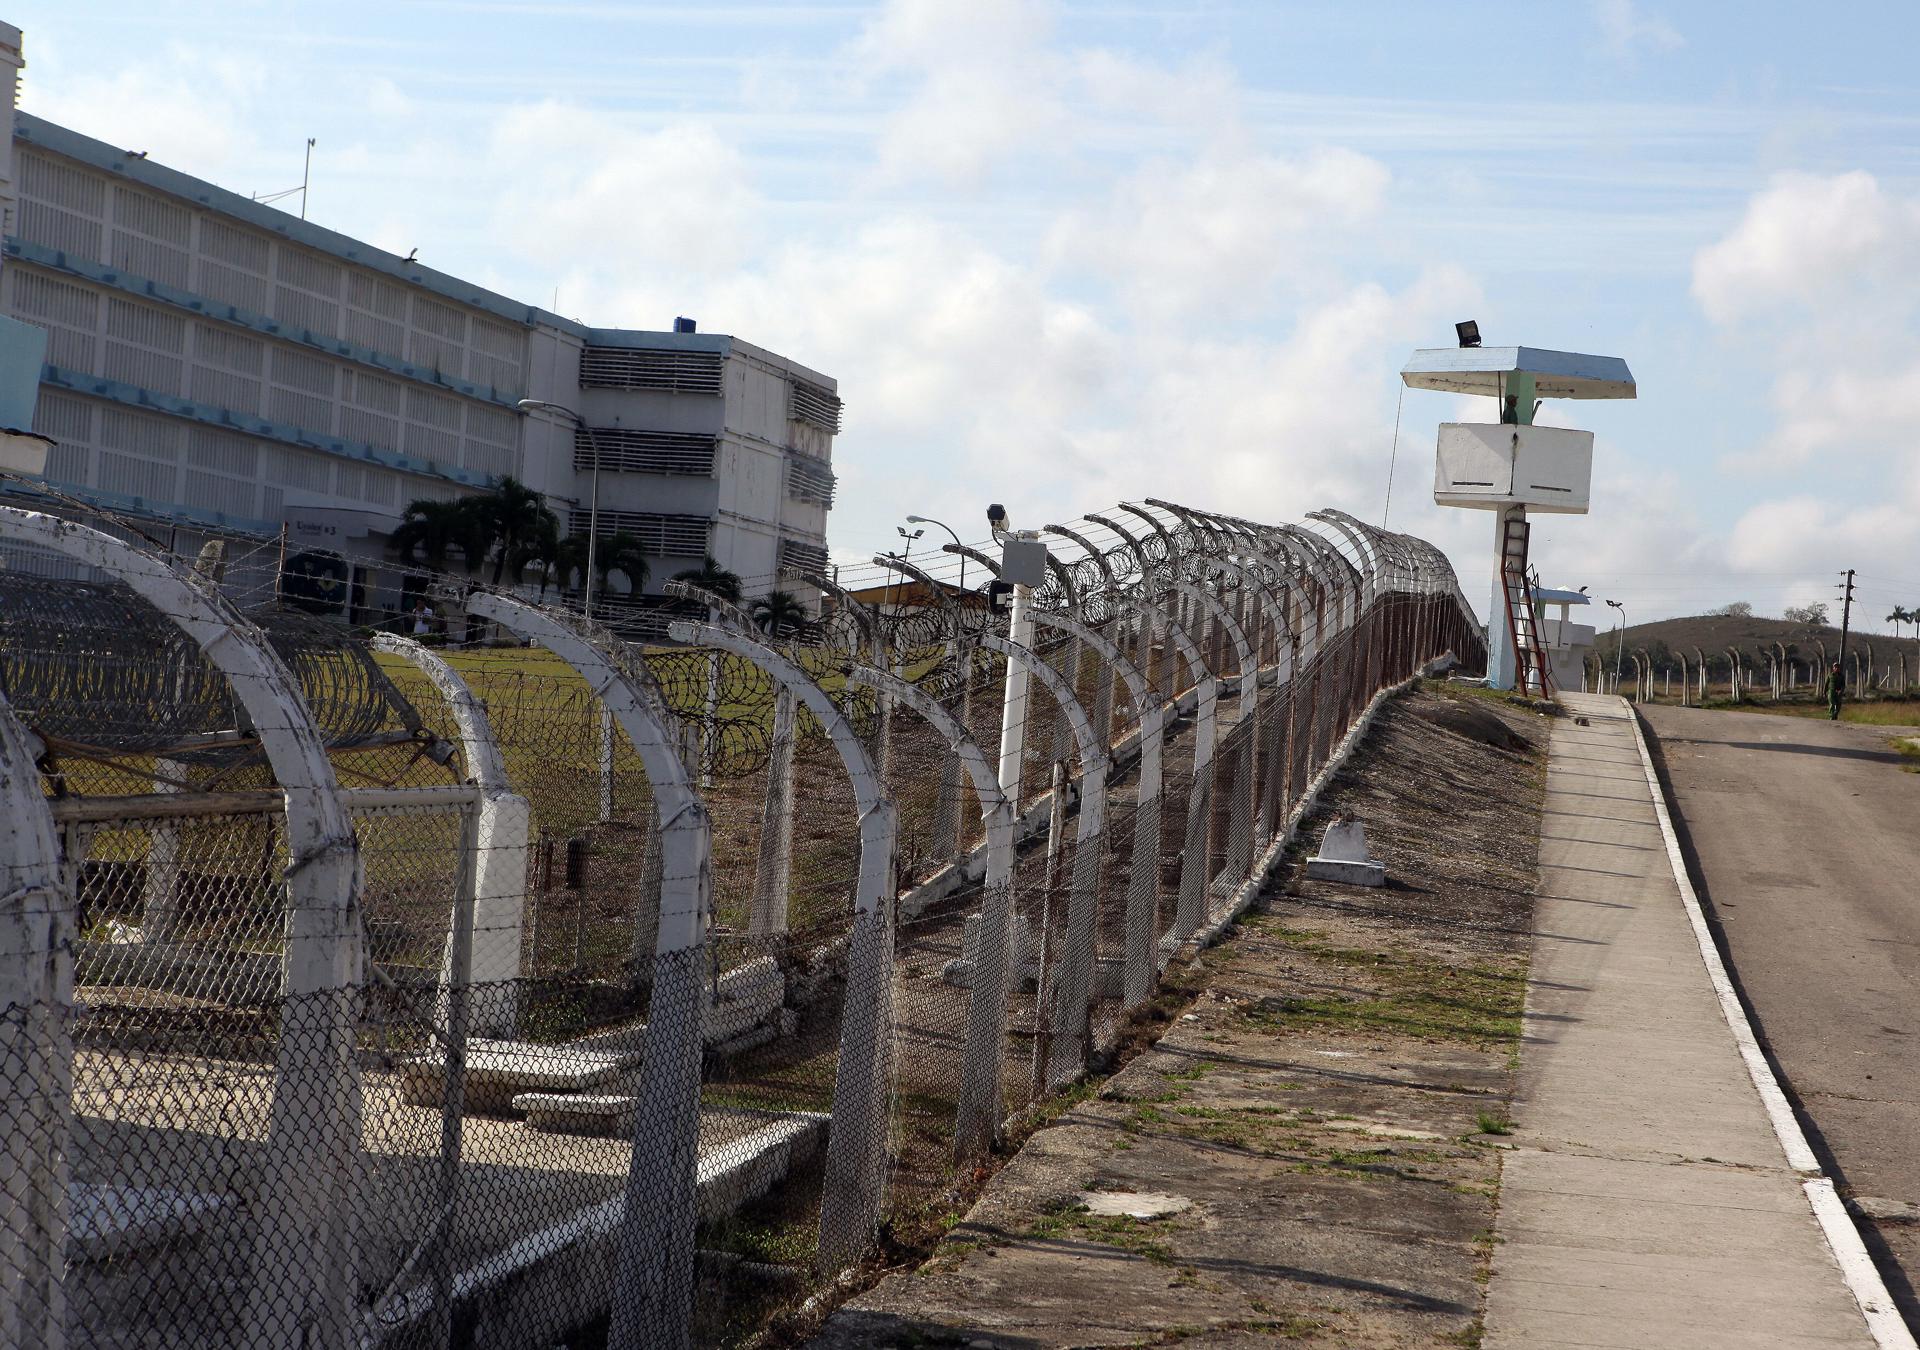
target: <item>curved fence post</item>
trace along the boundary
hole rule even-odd
[[[704,1005],[704,951],[710,913],[711,846],[709,814],[691,782],[671,716],[652,687],[623,670],[598,640],[546,612],[501,595],[481,594],[469,600],[468,610],[550,650],[581,676],[617,722],[642,761],[661,826],[661,884],[654,977],[637,1092],[634,1135],[621,1223],[616,1242],[609,1345],[619,1350],[688,1345],[692,1310]]]
[[[1133,558],[1140,575],[1134,590],[1144,596],[1152,590],[1154,568],[1140,538],[1107,515],[1089,512],[1082,518],[1105,527],[1119,538]],[[1166,648],[1165,657],[1170,673],[1164,682],[1156,678],[1153,660],[1153,645],[1156,634],[1155,627],[1162,620],[1143,617],[1139,636],[1140,652],[1137,664],[1147,673],[1150,681],[1158,688],[1164,683],[1167,692],[1171,693],[1177,676],[1177,663],[1170,643]]]
[[[954,662],[959,672],[961,701],[960,724],[971,725],[972,650],[963,615],[943,584],[913,562],[880,553],[872,558],[875,565],[897,571],[927,588],[953,633],[946,643],[946,656]],[[952,744],[943,759],[934,813],[934,830],[930,847],[933,856],[947,863],[959,854],[962,835],[961,816],[964,809],[962,779],[966,771],[963,752]],[[889,701],[894,697],[893,686],[875,684],[877,691]]]
[[[462,744],[467,770],[481,793],[476,822],[477,851],[472,922],[473,934],[469,981],[479,987],[470,997],[469,1017],[474,1031],[484,1036],[511,1037],[517,1025],[527,867],[531,822],[530,803],[514,790],[484,705],[456,669],[435,651],[409,637],[379,632],[371,639],[373,648],[408,661],[430,681],[447,706]],[[443,991],[450,980],[451,944],[441,966]]]
[[[288,850],[283,1005],[264,1168],[254,1212],[256,1258],[250,1281],[249,1331],[254,1345],[274,1348],[313,1338],[325,1346],[346,1343],[359,1297],[352,1217],[361,1143],[361,1089],[352,1018],[364,957],[358,908],[358,851],[325,747],[294,678],[258,629],[210,586],[183,578],[158,558],[84,525],[12,507],[0,507],[0,536],[55,550],[116,577],[185,633],[223,677],[254,728],[284,798]],[[265,1252],[281,1258],[268,1267]]]
[[[675,639],[720,647],[757,664],[822,723],[849,774],[859,816],[859,863],[848,955],[848,977],[821,1203],[819,1261],[822,1272],[835,1273],[856,1261],[874,1238],[883,1204],[891,1062],[896,814],[873,760],[838,706],[796,663],[764,642],[739,631],[717,625],[675,621],[668,630]]]
[[[1228,867],[1237,876],[1249,870],[1260,843],[1271,832],[1258,777],[1262,705],[1257,699],[1244,701],[1250,729],[1246,745],[1242,748],[1242,763],[1236,767],[1238,785],[1230,805],[1229,832],[1235,848]],[[1216,572],[1234,577],[1258,602],[1256,612],[1265,611],[1267,629],[1274,635],[1276,700],[1278,692],[1281,655],[1291,637],[1283,600],[1250,568],[1229,558],[1212,558],[1207,563]],[[1255,656],[1254,692],[1258,696],[1260,639],[1252,639]],[[1271,724],[1284,720],[1269,707],[1265,715]],[[1269,759],[1269,772],[1276,766]]]
[[[1097,682],[1092,718],[1097,735],[1105,742],[1111,743],[1115,686],[1121,678],[1115,668],[1110,667],[1104,674],[1096,673]],[[1059,525],[1045,525],[1040,532],[1054,534],[1075,544],[1082,550],[1085,561],[1091,562],[1100,574],[1107,596],[1117,596],[1119,592],[1118,582],[1104,554],[1078,533]],[[1094,626],[1087,623],[1087,605],[1093,596],[1081,593],[1069,613],[1090,630]],[[1076,684],[1080,673],[1080,666],[1075,666]],[[1081,649],[1084,655],[1090,651],[1083,643]],[[1076,559],[1070,566],[1078,564],[1083,559]]]
[[[998,1136],[1002,1113],[1001,1062],[1007,1022],[1009,939],[1012,911],[1012,878],[1015,855],[1015,821],[1012,808],[998,782],[994,766],[963,724],[921,689],[892,674],[857,665],[849,672],[849,680],[888,690],[944,736],[973,783],[987,832],[987,853],[977,942],[974,953],[956,1125],[955,1156],[963,1160],[988,1150]]]
[[[1141,599],[1132,604],[1150,626],[1163,629],[1168,637],[1169,688],[1177,686],[1177,660],[1185,659],[1196,685],[1195,745],[1187,815],[1182,844],[1182,866],[1171,934],[1174,946],[1196,932],[1205,918],[1206,837],[1211,815],[1214,758],[1217,741],[1217,677],[1205,659],[1203,646],[1187,632],[1178,612],[1185,598],[1174,586],[1179,554],[1170,551],[1165,581],[1170,605],[1167,613]],[[1114,530],[1128,546],[1141,570],[1143,591],[1156,570],[1142,540],[1105,517],[1088,516]],[[1174,548],[1171,538],[1149,513],[1123,503],[1121,508],[1150,522],[1169,551]]]
[[[1023,667],[1046,688],[1072,727],[1082,768],[1082,788],[1071,891],[1069,896],[1065,947],[1053,985],[1049,1025],[1036,1044],[1036,1074],[1040,1088],[1047,1090],[1071,1080],[1085,1069],[1091,1050],[1090,1018],[1101,873],[1100,858],[1109,758],[1067,679],[1026,646],[988,633],[982,644]],[[1043,922],[1041,936],[1041,976],[1044,983],[1049,941],[1048,925]],[[1049,1015],[1044,994],[1037,1001],[1037,1017]]]
[[[1213,881],[1210,833],[1213,786],[1210,781],[1204,794],[1196,792],[1190,801],[1188,852],[1184,858],[1181,895],[1183,928],[1190,892],[1199,911],[1193,927],[1197,928],[1211,911]],[[1237,726],[1247,722],[1257,704],[1258,677],[1250,642],[1226,603],[1193,582],[1175,581],[1170,588],[1190,601],[1197,611],[1210,615],[1224,630],[1235,651],[1239,674]],[[1197,881],[1190,885],[1186,869],[1198,867]],[[1249,722],[1249,734],[1255,729]]]
[[[1088,627],[1058,615],[1035,612],[1035,625],[1052,627],[1075,636],[1123,681],[1139,713],[1140,772],[1137,793],[1126,924],[1126,955],[1122,985],[1122,1010],[1130,1010],[1146,1000],[1158,967],[1154,959],[1162,837],[1161,799],[1164,726],[1168,702],[1151,687],[1142,671],[1127,658],[1117,644]]]
[[[748,933],[754,937],[786,932],[788,925],[795,803],[794,764],[796,733],[792,693],[776,683],[773,690],[773,712],[752,897],[749,908]],[[737,603],[688,581],[674,578],[663,585],[664,594],[696,603],[741,631],[755,631],[751,615]],[[716,651],[709,657],[707,715],[711,719],[717,711],[717,691],[720,653]],[[703,763],[710,767],[718,750],[710,720],[703,735]]]
[[[0,695],[0,1004],[0,1198],[0,1345],[58,1349],[66,1344],[67,1314],[65,1287],[72,1082],[72,892],[63,873],[58,834],[36,766],[37,746]]]
[[[1183,842],[1183,862],[1171,930],[1172,942],[1163,941],[1161,953],[1156,957],[1156,969],[1164,965],[1164,956],[1198,929],[1204,918],[1203,888],[1204,866],[1189,866],[1191,843],[1197,832],[1202,839],[1208,814],[1216,738],[1217,677],[1206,665],[1200,648],[1186,631],[1157,608],[1137,599],[1126,606],[1141,615],[1143,623],[1159,627],[1167,634],[1170,647],[1186,663],[1195,682],[1195,741],[1188,816]]]

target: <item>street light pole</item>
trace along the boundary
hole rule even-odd
[[[1624,603],[1613,600],[1606,600],[1606,604],[1617,611],[1618,619],[1618,637],[1616,651],[1616,664],[1615,673],[1617,685],[1620,676],[1624,643]]]
[[[898,556],[904,561],[910,561],[912,544],[924,534],[924,529],[918,529],[910,532],[903,526],[896,526],[897,533],[905,540],[902,552]],[[893,589],[890,583],[889,590],[889,595],[893,595]],[[928,599],[930,604],[934,597],[929,595]],[[916,519],[909,516],[909,520]]]
[[[949,534],[955,545],[964,547],[964,542],[951,527],[936,519],[911,514],[906,517],[908,524],[933,525],[937,526]],[[962,553],[960,559],[959,590],[965,591],[966,554]]]
[[[584,611],[591,620],[597,555],[598,517],[602,454],[592,428],[578,411],[566,406],[542,400],[524,398],[515,405],[522,411],[544,410],[566,416],[586,438],[593,461],[589,509],[589,530],[584,591]]]

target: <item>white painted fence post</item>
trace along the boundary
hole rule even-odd
[[[67,1235],[72,1046],[71,1041],[73,896],[62,870],[59,839],[36,764],[38,747],[0,696],[0,992],[0,1176],[0,1344],[32,1350],[62,1350],[66,1343],[65,1254]]]
[[[365,967],[358,902],[358,851],[327,753],[294,678],[260,632],[208,582],[183,577],[158,558],[85,525],[0,505],[0,537],[38,544],[115,575],[186,634],[226,680],[257,735],[283,796],[288,853],[284,979],[275,1077],[259,1191],[251,1200],[255,1250],[278,1258],[257,1260],[251,1276],[246,1326],[251,1345],[267,1350],[303,1342],[330,1348],[348,1343],[358,1291],[358,1243],[352,1230],[360,1169],[361,1091],[352,1017]]]
[[[755,637],[725,626],[675,621],[668,628],[675,640],[715,645],[757,664],[821,722],[848,772],[858,809],[860,851],[848,956],[848,976],[821,1203],[818,1259],[822,1273],[833,1274],[856,1261],[873,1240],[883,1206],[892,1056],[892,995],[894,930],[896,814],[871,757],[840,710],[816,682],[787,657]]]
[[[1098,914],[1102,876],[1101,857],[1109,758],[1070,682],[1030,648],[990,634],[983,637],[983,644],[1024,668],[1046,688],[1071,725],[1081,766],[1081,788],[1073,875],[1068,904],[1065,949],[1056,965],[1050,1008],[1040,1007],[1036,1015],[1048,1018],[1048,1029],[1036,1046],[1037,1083],[1047,1090],[1069,1082],[1086,1068],[1092,1047],[1090,1020]],[[1049,935],[1043,922],[1041,937],[1041,978],[1045,981]]]
[[[794,699],[791,691],[775,683],[771,739],[752,902],[749,917],[749,935],[762,936],[788,931],[795,802],[794,759],[797,734]]]
[[[1082,624],[1058,615],[1036,611],[1034,623],[1072,634],[1125,683],[1139,714],[1140,773],[1138,783],[1126,926],[1126,955],[1122,987],[1123,1012],[1146,1001],[1158,968],[1154,956],[1162,837],[1161,802],[1164,723],[1169,704],[1149,683],[1144,673],[1128,659],[1118,645]]]
[[[475,824],[477,848],[472,916],[471,983],[480,987],[471,1000],[470,1023],[476,1035],[509,1038],[515,1034],[518,1017],[531,812],[527,799],[515,793],[485,707],[456,669],[437,652],[406,636],[380,632],[372,640],[373,648],[405,659],[425,675],[445,702],[462,744],[467,771],[481,793]],[[450,982],[452,930],[450,925],[448,952],[442,963],[442,988]]]
[[[1015,852],[1015,820],[992,765],[965,727],[925,692],[894,675],[858,665],[849,674],[850,681],[888,690],[943,735],[968,773],[980,803],[987,836],[987,852],[976,954],[972,971],[956,1123],[955,1156],[962,1161],[986,1151],[998,1138],[1003,1108],[1001,1073],[1006,1033],[1010,951],[1009,938],[1013,908],[1012,881]]]
[[[660,824],[661,885],[654,977],[637,1094],[634,1134],[620,1227],[616,1239],[610,1350],[674,1350],[689,1343],[695,1275],[694,1254],[707,933],[711,909],[711,835],[708,811],[692,786],[674,721],[655,689],[623,670],[604,647],[606,639],[578,631],[547,612],[497,594],[473,598],[469,609],[550,650],[580,674],[639,755]]]
[[[1229,609],[1220,599],[1193,583],[1181,581],[1173,584],[1172,589],[1192,602],[1199,612],[1211,615],[1223,628],[1234,649],[1239,677],[1238,691],[1239,723],[1247,725],[1250,733],[1257,729],[1252,720],[1258,697],[1258,674],[1251,645],[1242,628]],[[1204,909],[1195,926],[1204,921],[1212,912],[1215,877],[1210,875],[1211,861],[1204,820],[1200,828],[1199,848],[1204,888],[1198,898]],[[1183,878],[1182,894],[1183,910],[1187,899],[1187,887]],[[1192,847],[1195,841],[1190,831],[1188,845]]]

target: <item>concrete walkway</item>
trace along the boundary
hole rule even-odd
[[[1484,1344],[1488,1347],[1791,1347],[1876,1345],[1738,1049],[1679,894],[1626,703],[1613,697],[1565,695],[1569,715],[1553,730],[1540,858],[1540,893],[1513,1143],[1503,1178]]]

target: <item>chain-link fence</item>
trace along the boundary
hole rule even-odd
[[[1023,1109],[1102,1063],[1183,946],[1207,939],[1249,899],[1368,700],[1447,651],[1470,667],[1485,658],[1475,622],[1435,549],[1327,512],[1310,527],[1273,527],[1152,503],[1054,528],[1044,585],[984,586],[999,554],[960,546],[928,563],[875,560],[909,599],[869,606],[822,577],[823,612],[801,632],[770,637],[720,597],[685,594],[674,646],[635,647],[527,595],[469,593],[461,611],[493,644],[439,649],[386,633],[368,642],[235,602],[191,562],[171,563],[113,531],[0,507],[0,542],[86,593],[72,603],[35,578],[6,579],[0,619],[0,958],[9,990],[0,1050],[6,1143],[0,1190],[0,1344],[29,1346],[649,1346],[737,1341],[887,1243],[914,1248],[939,1231],[990,1148]]]

